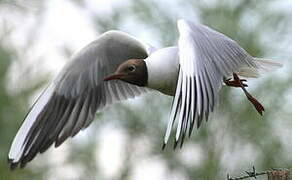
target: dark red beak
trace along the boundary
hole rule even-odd
[[[115,80],[119,79],[125,75],[126,74],[112,74],[114,75],[110,75],[105,78],[104,77],[104,81]]]

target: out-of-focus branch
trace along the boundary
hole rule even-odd
[[[263,175],[267,175],[267,180],[292,180],[292,169],[276,169],[259,172],[256,172],[254,165],[253,167],[253,171],[245,171],[246,175],[238,177],[231,178],[228,173],[227,176],[227,180],[240,180],[252,178],[257,179],[257,177]]]

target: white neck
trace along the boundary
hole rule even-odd
[[[156,51],[147,58],[145,60],[148,72],[148,82],[147,87],[158,90],[159,91],[165,94],[170,95],[174,95],[177,79],[179,67],[178,47],[169,47],[161,49],[160,49]]]

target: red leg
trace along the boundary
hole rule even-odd
[[[241,87],[249,101],[252,103],[260,115],[263,115],[264,108],[260,102],[259,103],[257,99],[256,99],[247,91],[245,87],[247,87],[247,85],[242,83],[247,80],[241,80],[236,73],[233,73],[233,79],[235,80],[231,81],[230,80],[229,78],[229,82],[232,82],[232,86],[233,84],[237,85],[233,87]]]
[[[241,87],[249,101],[252,103],[260,115],[262,115],[264,110],[264,108],[261,104],[261,103],[258,102],[257,99],[254,98],[246,89],[243,85],[241,81],[240,80],[240,79],[236,73],[233,73],[234,82],[235,81],[236,81],[241,84]]]

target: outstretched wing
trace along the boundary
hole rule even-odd
[[[96,112],[101,110],[105,106],[124,99],[132,98],[146,92],[146,89],[117,80],[104,82],[103,79],[108,75],[113,73],[121,63],[129,59],[145,59],[154,48],[146,45],[125,33],[117,31],[110,31],[105,33],[84,48],[73,57],[71,62],[67,64],[59,75],[42,94],[30,110],[12,143],[8,158],[12,168],[16,168],[19,163],[23,167],[37,155],[37,153],[42,153],[54,143],[56,147],[63,143],[69,136],[74,136],[82,129],[87,127],[92,121]]]
[[[178,123],[175,141],[175,147],[181,138],[181,145],[182,145],[187,129],[189,129],[189,136],[196,121],[198,128],[205,117],[207,121],[209,113],[213,111],[215,105],[218,98],[218,93],[221,87],[223,78],[232,75],[233,72],[237,72],[242,67],[251,67],[256,68],[256,64],[251,56],[234,41],[224,35],[209,28],[203,25],[194,24],[184,20],[178,20],[178,27],[180,35],[178,43],[179,47],[180,69],[176,92],[172,107],[170,119],[166,133],[164,143],[166,144],[169,138],[173,124],[178,115]]]

